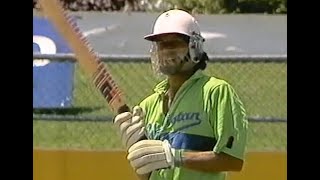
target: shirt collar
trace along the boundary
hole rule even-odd
[[[168,88],[168,79],[166,79],[162,81],[155,86],[154,91],[161,94],[164,93],[165,93]],[[199,70],[197,71],[188,79],[183,83],[185,84],[191,82],[200,78],[204,76],[206,76],[201,72],[203,71]]]

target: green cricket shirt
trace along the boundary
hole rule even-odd
[[[184,151],[206,151],[223,152],[235,157],[242,159],[244,158],[248,123],[245,110],[241,101],[236,93],[229,83],[223,80],[205,75],[201,71],[197,71],[178,90],[166,115],[163,112],[163,101],[165,93],[168,88],[168,81],[165,80],[159,83],[154,89],[155,93],[144,99],[140,104],[145,113],[145,122],[146,132],[148,139],[163,140],[167,139],[174,148]],[[207,173],[193,170],[181,167],[170,169],[161,169],[152,172],[149,180],[225,180],[226,172],[212,173]]]

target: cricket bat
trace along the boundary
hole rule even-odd
[[[71,17],[67,13],[63,8],[59,0],[39,0],[41,10],[48,20],[50,20],[56,28],[57,30],[67,42],[74,54],[80,66],[91,79],[96,88],[98,89],[106,100],[108,104],[112,111],[119,114],[123,112],[130,111],[129,107],[125,103],[124,99],[123,94],[112,77],[106,66],[99,58],[87,40]]]

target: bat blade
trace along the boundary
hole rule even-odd
[[[99,58],[92,48],[87,40],[71,17],[67,13],[63,8],[58,0],[39,0],[40,6],[42,11],[47,19],[51,21],[57,30],[67,42],[71,49],[73,51],[80,66],[91,79],[92,79],[95,86],[101,93],[106,100],[109,106],[113,112],[119,113],[129,111],[129,109],[125,102],[123,95],[119,88],[116,84],[106,66]]]

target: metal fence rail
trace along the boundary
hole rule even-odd
[[[287,56],[286,54],[282,55],[248,55],[245,54],[241,55],[215,55],[209,56],[209,62],[217,62],[221,63],[226,62],[224,63],[237,62],[275,62],[282,63],[287,61]],[[97,56],[104,62],[138,62],[136,63],[143,62],[149,62],[150,60],[148,55],[120,55],[106,54],[102,54]],[[56,54],[46,54],[34,53],[33,55],[33,59],[51,59],[57,61],[75,61],[76,59],[75,55],[73,54],[66,53]]]

